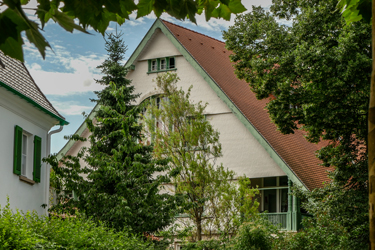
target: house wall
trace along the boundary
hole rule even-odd
[[[47,203],[46,198],[46,194],[49,185],[46,173],[46,163],[42,162],[41,173],[41,182],[31,185],[20,180],[18,175],[13,173],[14,132],[15,125],[18,125],[30,134],[39,136],[42,140],[42,158],[46,157],[47,147],[47,136],[49,129],[57,122],[53,118],[39,110],[19,97],[0,87],[0,159],[0,206],[6,206],[7,196],[9,196],[11,208],[17,208],[26,212],[28,210],[34,210],[39,214],[45,214],[47,210],[40,206]],[[33,142],[28,154],[31,156],[29,163],[27,177],[32,180]]]
[[[156,31],[152,38],[134,63],[136,69],[129,72],[127,78],[132,79],[132,83],[135,87],[135,93],[141,93],[140,97],[136,100],[138,104],[148,97],[160,93],[156,88],[156,83],[152,81],[158,73],[147,74],[148,68],[148,59],[170,56],[175,56],[176,66],[176,72],[181,80],[178,82],[178,86],[187,91],[190,86],[193,86],[191,93],[191,100],[196,103],[200,101],[207,103],[206,114],[214,128],[220,132],[220,141],[222,145],[223,155],[217,162],[222,162],[224,167],[235,171],[239,175],[245,175],[252,178],[260,177],[281,176],[286,175],[253,136],[236,117],[222,100],[217,95],[203,78],[177,50],[165,35],[161,31]]]

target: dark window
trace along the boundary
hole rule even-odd
[[[288,177],[286,176],[281,176],[283,177],[279,177],[279,186],[287,186],[288,184]]]
[[[175,68],[175,59],[176,58],[172,57],[170,58],[169,59],[169,69],[171,69]]]
[[[272,187],[277,185],[276,182],[277,177],[270,177],[268,178],[264,178],[264,187]]]

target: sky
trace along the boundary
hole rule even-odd
[[[52,104],[57,110],[70,124],[65,126],[61,133],[52,135],[51,153],[57,153],[67,143],[63,136],[74,134],[75,132],[84,121],[83,112],[89,113],[96,104],[89,99],[97,98],[93,91],[101,90],[103,86],[96,84],[95,79],[101,79],[100,71],[96,67],[102,63],[106,58],[105,41],[101,34],[89,29],[90,35],[77,31],[70,33],[61,28],[58,24],[51,21],[46,24],[42,33],[45,36],[52,48],[48,52],[44,61],[35,47],[25,39],[24,50],[25,64],[36,83]],[[116,30],[123,33],[123,39],[128,49],[126,54],[124,64],[131,55],[141,41],[156,19],[156,17],[153,13],[143,18],[135,19],[137,13],[133,13],[130,18],[122,25],[111,23],[107,30],[108,34]],[[197,17],[197,26],[189,21],[180,21],[173,18],[166,14],[162,14],[161,18],[187,28],[212,37],[222,41],[222,31],[228,29],[228,27],[234,23],[235,16],[233,14],[230,21],[212,19],[207,23],[203,15]],[[271,5],[272,0],[241,0],[249,12],[252,5],[260,5],[266,8]],[[37,20],[32,11],[27,12],[30,19]],[[31,1],[29,6],[36,6],[35,1]]]

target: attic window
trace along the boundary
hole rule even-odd
[[[157,61],[155,60],[151,60],[151,70],[149,71],[157,71]]]
[[[162,72],[172,70],[176,70],[175,59],[174,57],[165,57],[161,58],[153,59],[148,60],[148,74],[153,73]]]

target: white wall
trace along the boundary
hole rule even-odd
[[[200,101],[209,103],[206,112],[208,118],[215,129],[219,130],[223,153],[223,157],[216,162],[222,162],[224,167],[235,171],[239,175],[245,175],[252,178],[260,177],[281,176],[285,174],[273,160],[260,144],[230,110],[227,106],[217,95],[203,78],[177,50],[169,40],[162,32],[158,31],[154,35],[139,57],[138,61],[134,62],[135,67],[134,71],[129,72],[127,78],[132,79],[132,83],[135,87],[135,93],[141,93],[141,97],[137,99],[137,103],[139,103],[149,96],[159,93],[156,89],[156,84],[152,81],[157,75],[157,73],[147,74],[148,68],[148,63],[147,59],[152,59],[157,57],[176,56],[176,72],[181,80],[178,85],[186,91],[192,84],[191,100],[196,103]]]
[[[10,206],[25,211],[30,210],[34,210],[43,215],[47,211],[41,205],[47,203],[46,198],[46,192],[47,188],[46,181],[46,163],[42,162],[41,173],[41,182],[31,185],[20,180],[18,175],[13,174],[14,129],[15,125],[18,125],[30,134],[39,136],[42,140],[42,158],[46,157],[47,136],[49,129],[58,121],[47,115],[22,99],[8,91],[0,87],[0,175],[0,205],[5,207],[7,196],[9,196],[10,202]],[[32,179],[32,160],[31,164],[28,178]],[[32,159],[33,157],[33,152],[29,152]]]

